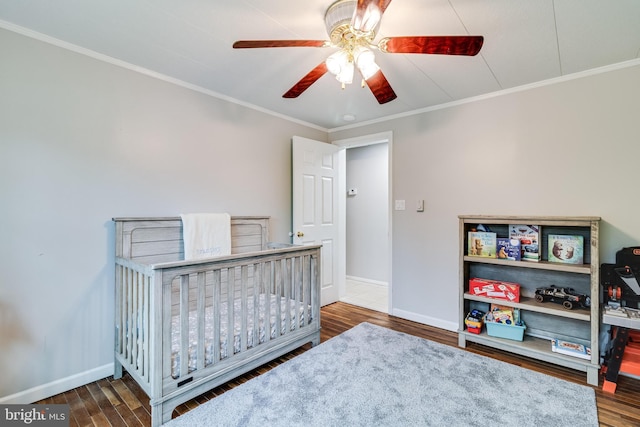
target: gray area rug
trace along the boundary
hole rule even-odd
[[[171,421],[166,425],[172,427],[252,426],[481,426],[598,426],[594,389],[455,348],[367,323],[363,323],[329,340]]]

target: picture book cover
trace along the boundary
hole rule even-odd
[[[584,262],[584,240],[583,236],[569,235],[560,235],[550,234],[548,237],[548,261],[558,263],[581,264]]]
[[[497,239],[496,248],[497,258],[501,259],[518,261],[521,260],[521,245],[519,240],[517,239],[498,237]]]
[[[496,243],[497,235],[493,232],[477,232],[470,231],[468,234],[468,256],[474,256],[492,258],[496,258]]]
[[[521,260],[528,261],[538,262],[541,258],[540,254],[539,237],[542,229],[537,225],[509,225],[509,236],[510,238],[519,240],[521,244]]]
[[[552,351],[555,352],[580,358],[590,360],[591,358],[591,349],[583,345],[566,341],[556,339],[552,339]]]

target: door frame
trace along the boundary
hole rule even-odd
[[[387,202],[388,212],[388,297],[387,313],[392,314],[392,253],[393,249],[392,240],[392,234],[393,212],[391,200],[392,200],[392,159],[393,131],[388,131],[379,133],[366,135],[356,137],[331,141],[332,144],[343,148],[339,157],[340,182],[339,188],[344,190],[339,198],[339,210],[338,214],[340,219],[339,234],[339,239],[341,243],[341,256],[339,256],[339,264],[338,268],[339,276],[339,297],[345,296],[346,290],[346,149],[360,147],[382,143],[388,143],[388,198]]]

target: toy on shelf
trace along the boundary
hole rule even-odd
[[[513,302],[519,302],[520,298],[520,285],[516,283],[495,280],[485,279],[474,277],[469,280],[469,292],[474,295],[482,296],[495,299],[507,300]]]
[[[572,288],[564,287],[556,287],[554,284],[549,287],[545,287],[537,288],[535,292],[535,299],[539,302],[551,301],[562,305],[566,309],[570,310],[574,308],[588,308],[591,304],[591,298],[587,295],[580,294]]]
[[[485,322],[487,330],[487,334],[494,337],[503,338],[520,341],[524,340],[523,339],[526,326],[520,318],[520,311],[516,308],[505,308],[497,307],[490,311],[485,317]]]
[[[483,318],[485,314],[484,312],[476,309],[473,309],[466,315],[465,320],[465,325],[467,326],[467,330],[472,333],[476,334],[480,334],[482,328],[483,322]]]

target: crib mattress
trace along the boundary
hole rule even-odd
[[[251,348],[258,344],[265,342],[267,331],[265,327],[265,319],[267,311],[266,300],[269,300],[270,310],[270,318],[268,332],[271,339],[276,338],[276,305],[280,299],[281,325],[280,334],[285,334],[288,325],[290,330],[303,326],[310,315],[310,307],[299,303],[296,316],[296,301],[270,295],[260,294],[258,301],[258,326],[254,325],[254,297],[248,297],[246,318],[247,326],[247,348]],[[171,347],[172,353],[171,374],[173,378],[178,378],[180,374],[180,335],[179,316],[173,316],[172,321]],[[189,332],[188,367],[189,373],[197,368],[197,312],[194,310],[189,313]],[[213,308],[208,306],[205,310],[205,366],[214,363],[213,339],[214,331]],[[228,328],[228,304],[225,300],[220,307],[220,360],[229,357]],[[233,353],[241,352],[241,330],[242,302],[239,298],[234,303],[234,327],[232,349]],[[258,343],[254,343],[254,331],[257,326]],[[290,325],[286,324],[287,309],[290,317]]]

